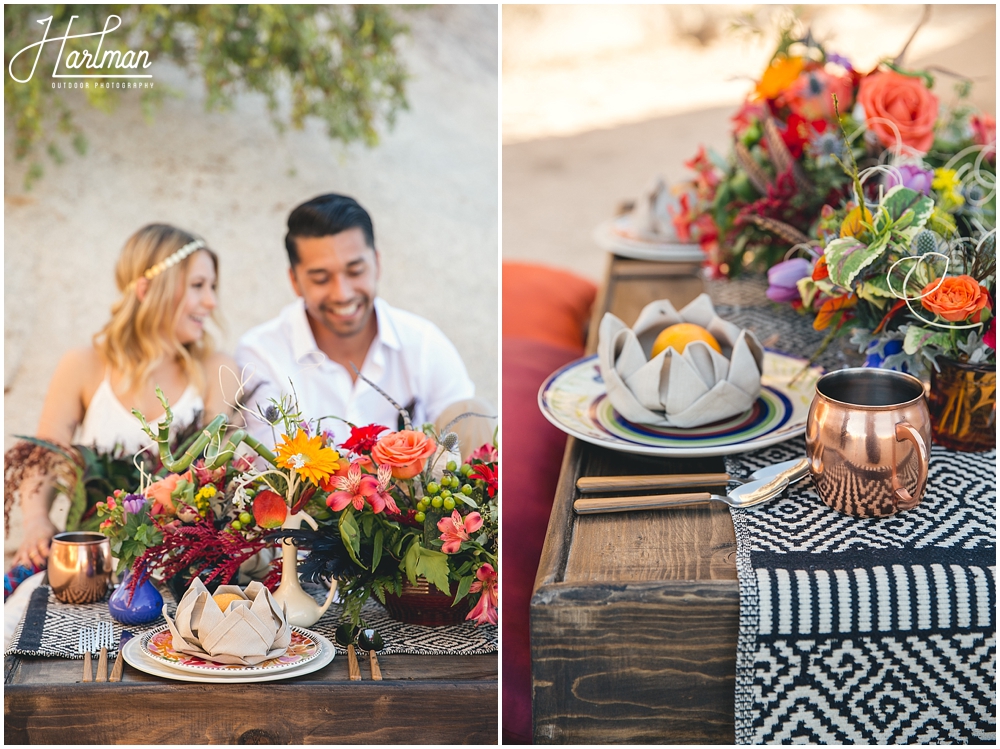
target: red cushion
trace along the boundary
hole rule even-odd
[[[502,587],[503,669],[503,743],[531,743],[531,684],[528,615],[530,598],[558,479],[566,437],[543,417],[537,406],[537,394],[542,381],[552,372],[581,355],[583,349],[559,347],[542,341],[504,337],[502,356],[503,408],[503,486],[503,537],[514,542],[505,544]]]
[[[525,338],[542,341],[564,348],[582,348],[585,342],[584,334],[597,291],[595,283],[563,270],[535,264],[505,261],[502,266],[503,337]]]

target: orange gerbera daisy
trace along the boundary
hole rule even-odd
[[[323,447],[323,439],[321,435],[310,438],[304,430],[299,430],[293,438],[282,434],[282,443],[276,446],[278,467],[291,468],[302,477],[318,484],[340,468],[340,455],[335,449]]]

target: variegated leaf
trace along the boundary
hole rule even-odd
[[[927,346],[938,347],[947,345],[948,337],[946,333],[928,329],[915,325],[910,324],[907,328],[903,344],[903,349],[907,354],[912,355],[916,354],[920,349]]]
[[[864,244],[854,237],[845,237],[834,240],[828,244],[824,252],[826,258],[831,280],[838,286],[845,288],[851,288],[851,284],[860,272],[875,261],[884,252],[888,236],[880,236],[870,245]]]
[[[918,229],[924,226],[934,210],[934,203],[931,198],[913,190],[902,186],[896,186],[887,193],[882,204],[896,229]]]

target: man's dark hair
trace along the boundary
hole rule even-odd
[[[290,263],[293,267],[300,262],[294,237],[321,237],[333,235],[354,228],[362,229],[368,247],[375,249],[372,221],[367,211],[353,198],[337,194],[324,194],[316,197],[296,207],[290,214],[287,222],[288,232],[285,238],[285,245]]]

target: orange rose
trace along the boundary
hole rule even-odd
[[[434,440],[421,432],[406,430],[387,434],[380,438],[370,453],[372,457],[379,465],[389,465],[392,469],[392,475],[398,479],[411,479],[422,471],[428,458],[436,451],[437,446]]]
[[[947,277],[942,281],[934,280],[921,291],[921,301],[924,308],[950,322],[962,322],[971,318],[971,322],[979,322],[981,310],[989,304],[989,295],[987,289],[979,284],[971,276],[964,275],[953,277]]]
[[[938,98],[926,88],[921,78],[907,76],[891,71],[871,73],[861,81],[857,100],[864,109],[868,127],[886,148],[895,148],[897,144],[897,135],[890,123],[895,124],[901,143],[923,153],[929,151],[933,142],[933,128],[938,115]],[[880,117],[884,121],[872,121]]]
[[[151,484],[145,491],[145,496],[154,500],[154,504],[151,510],[151,514],[155,515],[159,514],[176,515],[176,508],[171,496],[181,479],[191,481],[190,470],[182,474],[171,474]]]

